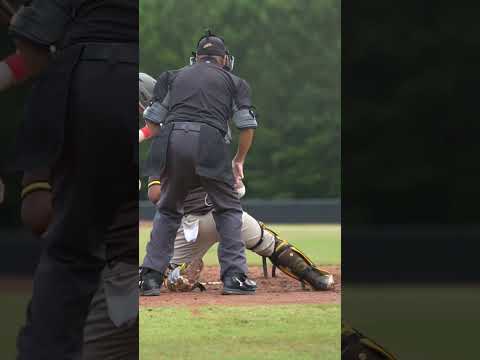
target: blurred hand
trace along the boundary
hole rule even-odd
[[[24,198],[21,204],[21,218],[24,225],[32,231],[35,235],[40,236],[46,231],[53,217],[53,197],[51,192],[47,191],[36,191],[29,194]]]
[[[236,193],[238,198],[240,199],[244,197],[246,193],[246,189],[244,184],[243,181],[240,180],[236,185],[235,183],[234,189]]]

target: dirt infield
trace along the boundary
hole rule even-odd
[[[250,277],[254,279],[257,283],[258,287],[257,293],[252,296],[225,296],[221,295],[221,284],[206,284],[207,291],[201,292],[198,290],[188,293],[176,293],[163,289],[160,296],[154,297],[140,297],[140,307],[183,306],[227,305],[233,306],[254,305],[308,304],[339,304],[341,297],[341,279],[340,266],[327,266],[322,268],[331,272],[334,276],[336,284],[334,290],[325,292],[321,291],[317,291],[303,290],[300,283],[277,270],[277,278],[263,278],[263,272],[261,267],[250,267]],[[219,268],[214,266],[212,267],[207,267],[203,270],[200,281],[204,282],[219,282]]]

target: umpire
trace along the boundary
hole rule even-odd
[[[234,186],[239,184],[243,176],[243,165],[252,141],[257,122],[251,102],[249,86],[246,81],[232,74],[234,59],[229,53],[222,39],[209,31],[198,42],[195,57],[191,59],[191,65],[178,70],[164,72],[157,80],[151,105],[143,113],[147,123],[157,135],[153,140],[148,161],[148,175],[161,177],[162,190],[150,239],[141,271],[141,294],[148,296],[159,295],[164,273],[173,254],[174,240],[184,212],[184,200],[189,192],[200,185],[204,187],[215,207],[213,215],[221,239],[218,250],[224,294],[254,294],[257,284],[248,278],[244,244],[241,239],[242,207],[234,191]],[[230,133],[228,123],[230,118],[241,132],[236,155],[232,161],[229,153]]]
[[[27,171],[42,169],[46,171],[44,180],[51,179],[53,190],[53,219],[43,239],[44,246],[34,278],[32,298],[27,316],[27,321],[18,338],[18,360],[44,360],[93,358],[82,352],[84,325],[95,293],[101,284],[102,272],[113,264],[130,263],[138,256],[138,184],[138,146],[136,142],[138,50],[138,2],[129,0],[32,0],[20,9],[11,22],[10,31],[16,42],[18,53],[34,81],[26,106],[26,116],[19,137],[17,169]],[[121,314],[112,318],[119,323],[137,320],[138,296],[126,296],[121,289],[115,288],[114,298],[121,302],[111,309]],[[134,352],[122,359],[138,359],[138,352]],[[93,313],[104,316],[106,310],[99,309]],[[136,331],[132,343],[138,342],[138,326]],[[129,284],[137,288],[136,279],[132,278]]]

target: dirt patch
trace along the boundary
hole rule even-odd
[[[308,289],[304,290],[299,282],[285,275],[277,269],[277,277],[272,278],[270,273],[268,279],[263,277],[263,271],[261,267],[250,267],[250,272],[249,277],[255,280],[258,286],[257,294],[249,296],[227,296],[221,295],[222,286],[219,282],[219,268],[214,266],[212,267],[206,267],[203,271],[201,277],[201,282],[207,282],[207,291],[203,292],[197,291],[186,293],[174,293],[162,288],[161,296],[153,297],[140,297],[140,307],[183,306],[228,305],[232,306],[255,305],[307,304],[325,304],[330,303],[339,304],[341,297],[341,277],[340,266],[327,266],[322,268],[331,272],[334,276],[336,284],[332,291],[312,291]]]

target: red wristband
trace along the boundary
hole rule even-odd
[[[28,74],[23,56],[19,53],[15,53],[7,57],[4,61],[9,67],[11,70],[13,74],[15,81],[21,81],[27,78]]]
[[[140,128],[140,133],[141,131],[145,139],[148,139],[152,134],[150,129],[146,126],[141,129]]]

